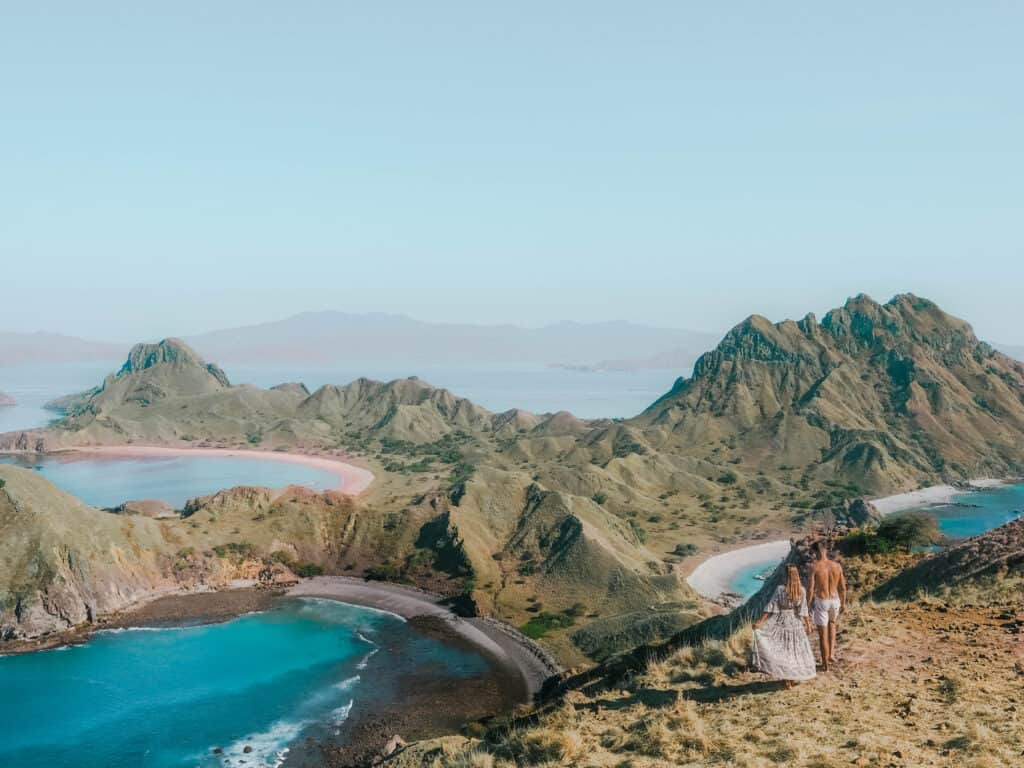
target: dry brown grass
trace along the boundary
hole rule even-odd
[[[664,766],[766,768],[783,765],[804,768],[837,768],[841,766],[995,768],[1024,765],[1024,637],[1014,631],[1005,605],[951,608],[937,599],[918,604],[868,602],[853,608],[842,626],[840,663],[833,672],[786,692],[749,669],[749,627],[724,640],[680,650],[611,690],[575,691],[567,695],[564,705],[540,716],[538,725],[491,737],[485,743],[436,763],[437,768],[507,768],[511,766],[576,766],[598,768],[660,768]]]

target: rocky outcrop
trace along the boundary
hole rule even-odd
[[[300,382],[289,382],[276,385],[270,388],[274,391],[284,392],[305,398],[309,397],[310,393],[306,385]]]
[[[165,573],[164,558],[170,547],[156,521],[140,517],[122,517],[99,511],[60,491],[33,472],[8,466],[0,466],[0,569],[0,634],[6,639],[36,637],[97,620],[99,616],[122,609],[151,594],[174,587],[177,583]]]
[[[1005,577],[1011,574],[1024,579],[1024,519],[1018,519],[977,537],[972,538],[925,560],[901,573],[877,589],[873,596],[879,599],[912,599],[922,590],[932,593],[945,589],[954,588],[997,575]]]

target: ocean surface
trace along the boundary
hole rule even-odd
[[[941,531],[948,537],[958,539],[973,537],[993,529],[1024,515],[1024,484],[1017,484],[961,494],[955,497],[953,504],[934,506],[923,508],[938,517]]]
[[[396,695],[386,684],[387,672],[402,669],[454,681],[486,672],[484,659],[419,635],[397,616],[329,601],[304,599],[285,601],[274,610],[212,625],[100,632],[85,645],[0,658],[0,764],[6,768],[209,768],[228,765],[256,768],[278,765],[288,748],[310,736],[330,736],[355,711],[376,698]]]
[[[94,506],[110,508],[130,500],[159,499],[180,510],[188,499],[240,485],[251,485],[279,488],[294,484],[317,490],[324,490],[337,486],[337,476],[321,469],[273,460],[214,456],[133,459],[112,457],[92,458],[53,456],[0,456],[0,462],[34,469],[56,486]]]
[[[43,426],[55,419],[58,415],[43,408],[46,403],[58,397],[87,390],[101,383],[106,375],[120,368],[121,363],[113,361],[88,363],[5,366],[0,365],[0,391],[13,396],[17,402],[16,406],[0,407],[0,433],[21,429]]]
[[[226,372],[232,383],[246,383],[267,387],[286,382],[302,382],[312,391],[325,384],[346,384],[360,377],[386,381],[415,375],[431,384],[445,388],[490,410],[498,412],[517,407],[540,413],[567,410],[582,418],[635,416],[669,390],[678,375],[689,375],[689,370],[587,371],[542,367],[409,366],[408,368],[385,367],[226,367]],[[57,397],[86,390],[102,382],[105,375],[119,369],[123,360],[82,364],[0,366],[0,390],[14,396],[19,405],[0,409],[0,432],[43,426],[56,417],[42,408],[45,403]]]

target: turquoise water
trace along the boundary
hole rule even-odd
[[[429,670],[453,679],[482,674],[487,668],[483,659],[420,636],[396,616],[324,600],[290,600],[274,610],[215,625],[102,632],[85,645],[0,658],[0,764],[6,768],[166,768],[246,765],[252,768],[277,765],[288,746],[313,735],[334,732],[359,704],[379,695],[372,656],[386,637],[383,664]]]
[[[939,517],[940,528],[944,534],[952,538],[967,538],[979,535],[1020,517],[1024,512],[1024,483],[957,495],[954,500],[956,504],[965,506],[947,505],[934,506],[926,509]]]
[[[942,533],[953,539],[967,538],[979,535],[1024,516],[1024,483],[962,494],[955,497],[954,504],[922,507],[922,509],[937,515]],[[764,582],[755,577],[774,568],[778,561],[772,560],[754,564],[735,573],[730,583],[730,591],[749,598],[760,589]]]
[[[31,467],[60,488],[97,507],[114,507],[127,500],[160,499],[180,509],[189,498],[240,485],[253,485],[277,488],[292,484],[301,485],[317,490],[323,490],[337,486],[338,480],[333,474],[319,469],[280,461],[212,456],[137,459],[41,457],[31,459],[0,456],[0,462]]]
[[[780,561],[776,558],[751,565],[735,573],[730,583],[729,591],[747,598],[757,593],[765,583],[756,576],[768,574],[775,569]]]

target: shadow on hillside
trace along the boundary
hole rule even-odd
[[[678,690],[668,689],[645,688],[637,691],[631,695],[613,699],[608,698],[600,699],[595,701],[576,704],[576,709],[593,711],[604,710],[617,710],[626,709],[639,704],[655,709],[670,706],[678,701],[680,697]]]
[[[703,703],[718,702],[727,700],[737,696],[754,695],[762,695],[777,692],[784,689],[784,683],[774,680],[767,680],[734,685],[722,685],[708,686],[704,688],[686,691],[684,698]]]

